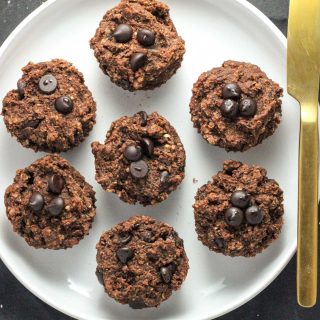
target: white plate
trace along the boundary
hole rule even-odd
[[[79,147],[65,155],[97,190],[97,216],[90,234],[77,246],[70,250],[54,251],[36,250],[27,246],[23,239],[13,233],[2,203],[0,218],[0,246],[1,258],[15,276],[32,292],[44,301],[59,310],[78,319],[179,319],[188,320],[211,319],[235,309],[253,297],[268,285],[279,273],[291,258],[296,248],[296,225],[297,163],[299,112],[298,104],[286,94],[283,100],[283,122],[275,134],[261,145],[243,154],[229,153],[207,144],[192,126],[188,108],[192,85],[202,72],[219,65],[226,59],[249,61],[258,65],[274,80],[286,88],[286,44],[284,36],[263,14],[247,2],[240,0],[192,0],[168,1],[173,19],[179,32],[186,41],[187,52],[181,69],[167,84],[151,92],[130,93],[114,86],[100,70],[88,43],[105,11],[117,4],[116,0],[49,0],[24,21],[12,34],[2,47],[0,59],[0,98],[15,85],[21,74],[20,69],[30,60],[35,62],[60,57],[70,60],[84,73],[86,81],[96,100],[98,109],[97,123],[89,138]],[[252,259],[226,257],[211,252],[198,241],[195,233],[192,206],[196,190],[221,168],[223,160],[230,158],[261,165],[267,168],[269,177],[276,179],[284,190],[285,200],[285,224],[280,238],[263,253]],[[95,245],[101,233],[116,223],[136,213],[148,214],[173,225],[185,241],[185,248],[190,259],[190,270],[183,287],[158,309],[134,311],[115,302],[105,295],[95,276]],[[94,179],[94,163],[89,144],[95,140],[103,141],[111,122],[122,115],[135,113],[141,109],[149,112],[156,110],[169,119],[179,133],[187,152],[186,178],[180,188],[165,202],[152,208],[126,205],[113,195],[105,193]],[[1,178],[0,193],[2,198],[6,187],[12,182],[16,169],[23,168],[42,155],[20,146],[7,132],[1,119],[0,132],[0,174]],[[197,179],[199,183],[193,183],[193,178]]]

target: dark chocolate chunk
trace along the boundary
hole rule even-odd
[[[67,114],[71,113],[73,110],[74,106],[73,102],[71,98],[67,96],[63,96],[58,98],[57,98],[55,102],[55,109],[59,112],[66,115]]]
[[[233,206],[243,209],[248,207],[250,204],[251,197],[246,191],[242,190],[238,190],[234,192],[233,193],[231,197],[231,202]]]
[[[222,90],[222,94],[224,99],[232,99],[236,100],[240,98],[241,94],[241,89],[238,84],[234,83],[229,83],[225,85]]]
[[[98,280],[101,285],[105,285],[104,284],[103,274],[97,270],[96,271],[95,273]]]
[[[128,305],[133,309],[142,309],[147,307],[147,305],[143,302],[145,301],[134,300],[136,301],[128,301]]]
[[[136,178],[143,178],[147,176],[148,172],[148,166],[146,162],[142,160],[138,160],[140,161],[132,162],[130,165],[130,171],[133,177]]]
[[[243,220],[244,216],[243,211],[239,208],[235,207],[231,207],[227,209],[225,213],[225,220],[227,223],[229,225],[236,228],[240,226]]]
[[[232,119],[236,118],[238,114],[239,106],[238,102],[234,100],[230,99],[226,99],[228,100],[224,100],[223,104],[221,107],[221,112],[224,117]]]
[[[145,29],[143,29],[138,31],[137,36],[138,42],[142,45],[147,47],[150,46],[154,45],[155,41],[155,34],[153,31]]]
[[[145,155],[149,157],[151,157],[153,155],[154,149],[154,143],[150,138],[146,137],[142,138],[140,143],[144,154]]]
[[[63,211],[64,207],[64,202],[63,198],[59,197],[55,197],[46,207],[46,211],[52,216],[56,216],[60,215]]]
[[[256,101],[250,98],[245,98],[240,101],[239,111],[241,116],[248,117],[254,116],[256,113],[257,110],[257,106]]]
[[[170,283],[172,278],[172,274],[170,268],[166,267],[161,267],[160,270],[160,274],[163,281],[167,284],[169,284]]]
[[[44,199],[42,195],[38,192],[34,192],[31,196],[29,200],[29,206],[32,210],[33,212],[38,213],[42,211],[44,204]]]
[[[132,38],[133,32],[133,30],[131,26],[127,24],[119,24],[113,34],[113,36],[118,43],[125,43],[129,42]]]
[[[130,145],[126,147],[124,153],[125,158],[130,161],[137,161],[141,159],[142,157],[142,150],[140,146],[132,145]]]
[[[23,124],[23,128],[37,128],[41,121],[42,120],[36,119],[31,119],[33,120],[28,120]]]
[[[127,247],[124,247],[117,250],[116,254],[120,262],[124,264],[128,262],[133,256],[134,255],[133,250]]]
[[[261,209],[258,206],[254,205],[246,209],[245,214],[246,219],[248,223],[252,225],[256,225],[261,223],[263,219],[263,213]]]
[[[65,182],[64,178],[57,174],[54,174],[50,176],[48,182],[48,187],[49,191],[50,191],[56,194],[60,194],[65,184]]]
[[[135,53],[131,56],[130,63],[131,69],[135,72],[137,71],[145,65],[147,61],[147,55],[143,53]]]
[[[218,249],[223,249],[225,245],[225,243],[224,239],[220,238],[215,238],[214,240],[215,244],[220,248]]]
[[[26,83],[21,79],[19,79],[17,83],[17,89],[19,96],[20,99],[23,99],[25,94],[24,90],[26,86]]]
[[[141,119],[141,126],[143,126],[143,127],[147,125],[148,116],[146,112],[144,111],[139,111],[138,114],[140,115]]]
[[[172,275],[176,272],[177,268],[177,266],[173,263],[169,264],[167,267],[170,271]]]
[[[154,242],[153,241],[153,236],[154,236],[152,232],[149,230],[145,230],[147,231],[143,231],[141,234],[141,237],[143,241],[150,243]]]
[[[57,86],[57,79],[51,74],[47,74],[43,76],[42,76],[40,80],[39,81],[39,88],[42,93],[50,94],[54,92],[56,90]]]
[[[123,233],[119,235],[119,240],[122,245],[124,245],[130,242],[132,238],[132,235],[129,233]]]

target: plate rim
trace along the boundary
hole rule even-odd
[[[203,318],[199,318],[198,320],[211,320],[229,313],[239,308],[254,298],[270,285],[275,280],[288,264],[296,252],[297,246],[296,237],[289,249],[287,255],[284,259],[284,263],[278,266],[271,277],[257,290],[254,290],[238,303],[227,306],[226,308],[219,313],[213,316],[209,315]],[[1,245],[0,247],[0,258],[13,276],[30,292],[35,296],[48,305],[62,313],[73,318],[81,320],[87,320],[88,318],[78,313],[65,309],[58,304],[55,304],[54,301],[47,297],[38,293],[36,289],[18,273],[14,269],[7,260],[1,250]],[[54,4],[61,0],[47,0],[23,19],[8,36],[0,47],[0,59],[1,59],[17,35],[35,18]],[[262,11],[246,0],[232,0],[250,12],[264,24],[274,35],[278,39],[285,49],[287,48],[287,40],[285,36],[278,28]],[[90,319],[102,320],[107,318],[94,317]]]

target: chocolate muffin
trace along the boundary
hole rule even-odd
[[[103,285],[106,292],[110,297],[123,304],[127,304],[134,309],[139,309],[159,306],[161,302],[165,301],[171,296],[172,292],[179,289],[186,277],[189,268],[188,263],[188,259],[184,250],[183,241],[172,227],[164,223],[147,216],[135,216],[126,221],[120,223],[102,235],[97,246],[97,264],[96,274],[99,280]]]
[[[166,119],[155,112],[149,115],[142,111],[130,117],[126,116],[120,118],[112,123],[111,127],[106,136],[104,145],[97,142],[92,142],[92,151],[95,157],[96,175],[97,182],[108,192],[112,192],[118,195],[120,199],[130,204],[134,204],[138,202],[143,205],[153,205],[166,199],[171,192],[175,190],[184,178],[185,158],[185,151],[178,135],[175,130]]]
[[[90,185],[86,182],[84,178],[76,169],[71,166],[69,162],[58,155],[48,155],[36,161],[26,168],[17,171],[13,184],[6,189],[5,196],[5,203],[7,216],[13,226],[13,230],[23,237],[28,244],[36,248],[51,249],[64,249],[72,247],[75,245],[88,234],[96,213],[95,200],[95,193]]]
[[[66,151],[80,144],[88,135],[95,123],[96,110],[96,106],[91,93],[84,83],[83,75],[69,62],[60,59],[56,59],[48,62],[34,63],[30,63],[22,69],[23,73],[22,78],[18,80],[17,89],[9,91],[3,101],[3,106],[2,113],[7,129],[24,147],[31,148],[36,151],[55,152],[61,152]]]
[[[244,151],[259,144],[266,138],[272,135],[278,126],[281,120],[281,104],[282,88],[266,76],[266,75],[258,66],[248,63],[233,61],[225,61],[221,67],[215,68],[202,74],[194,85],[193,90],[193,95],[190,104],[190,109],[191,117],[195,127],[208,143],[224,148],[228,151]]]
[[[283,193],[276,181],[268,179],[266,170],[263,167],[253,166],[230,160],[224,162],[223,170],[213,177],[212,181],[206,184],[199,189],[195,198],[194,211],[196,230],[199,240],[211,250],[233,257],[237,256],[252,257],[259,253],[264,249],[268,247],[271,242],[278,238],[282,228],[284,211],[283,202]]]
[[[185,51],[184,41],[178,34],[173,23],[170,18],[168,6],[156,0],[122,0],[117,6],[106,12],[96,32],[95,36],[91,39],[90,44],[103,72],[110,77],[111,81],[126,90],[132,91],[153,89],[163,84],[172,77],[181,65]]]

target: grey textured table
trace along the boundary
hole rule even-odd
[[[315,320],[320,319],[320,302],[314,308],[307,310],[303,309],[297,306],[296,300],[295,277],[295,257],[280,275],[270,286],[254,299],[249,302],[245,305],[227,315],[218,319],[221,320],[250,320],[254,319],[263,320]],[[35,297],[18,282],[10,273],[0,260],[0,320],[24,320],[45,319],[49,320],[53,319],[64,320],[71,319],[53,309]],[[20,21],[37,7],[44,1],[38,0],[0,0],[0,45]],[[287,27],[288,5],[288,0],[251,0],[251,2],[261,10],[286,34]]]

